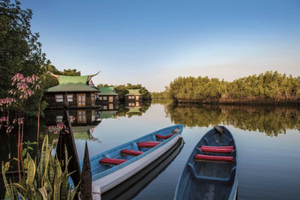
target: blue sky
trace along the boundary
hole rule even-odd
[[[203,76],[214,77],[228,81],[254,74],[263,73],[270,70],[300,76],[300,0],[295,1],[289,0],[234,0],[230,1],[221,0],[114,0],[27,0],[22,2],[22,8],[29,8],[33,10],[32,31],[40,33],[40,41],[43,45],[42,50],[47,54],[47,58],[60,70],[74,68],[80,71],[82,75],[92,74],[101,71],[99,75],[94,78],[94,84],[104,83],[116,85],[129,83],[136,84],[141,84],[151,91],[162,91],[176,78],[180,76]]]

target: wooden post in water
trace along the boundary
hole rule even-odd
[[[80,188],[81,194],[80,198],[86,200],[91,200],[93,199],[92,194],[92,176],[90,162],[89,153],[87,143],[87,141],[86,140],[85,147],[85,151],[84,155],[82,171],[81,182]]]

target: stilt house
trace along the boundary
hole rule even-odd
[[[101,104],[106,103],[118,103],[119,101],[119,95],[115,92],[114,87],[99,87],[98,98],[97,103]]]
[[[48,104],[47,108],[52,109],[60,109],[67,105],[70,108],[90,108],[97,107],[95,103],[96,101],[96,97],[98,93],[98,89],[93,86],[91,79],[92,77],[98,74],[93,75],[79,76],[67,76],[57,75],[51,74],[58,79],[59,83],[58,85],[53,87],[49,88],[45,94],[45,99]]]
[[[139,89],[129,89],[131,90],[127,90],[130,92],[126,94],[125,97],[125,101],[142,101],[142,96],[139,91],[141,90]]]

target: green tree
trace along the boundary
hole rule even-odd
[[[76,70],[77,69],[64,69],[61,73],[60,71],[60,75],[71,76],[81,76],[81,72]]]
[[[32,33],[30,26],[30,22],[32,18],[32,12],[30,9],[22,10],[20,6],[20,1],[16,0],[15,3],[11,3],[10,0],[0,0],[0,69],[0,99],[8,95],[7,91],[11,88],[10,81],[13,76],[17,73],[21,73],[25,76],[29,76],[33,74],[40,75],[41,66],[43,66],[46,62],[46,58],[44,53],[42,53],[41,48],[42,44],[38,41],[39,35],[38,33]]]

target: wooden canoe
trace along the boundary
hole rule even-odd
[[[134,140],[126,143],[104,152],[90,158],[91,169],[92,173],[92,188],[100,188],[102,194],[118,185],[131,177],[146,167],[157,159],[165,153],[181,138],[181,134],[183,130],[183,125],[173,125],[148,134],[144,136]],[[81,165],[82,168],[82,162]]]
[[[179,179],[176,190],[174,200],[203,199],[228,199],[232,200],[237,198],[237,194],[238,179],[237,175],[238,169],[237,151],[235,141],[230,131],[223,126],[215,126],[214,128],[205,134],[197,144],[193,150]]]
[[[137,173],[129,179],[123,182],[117,186],[106,192],[101,194],[101,200],[105,200],[118,199],[120,200],[133,199],[158,176],[168,167],[177,156],[180,152],[184,145],[184,142],[182,138],[180,138],[173,147],[172,147],[166,152],[161,156],[149,165],[139,172]]]

